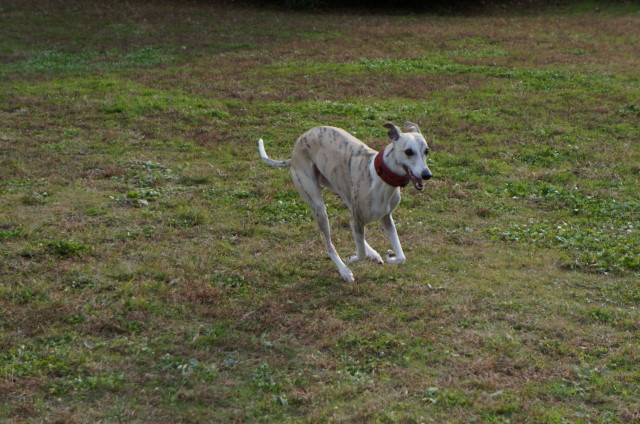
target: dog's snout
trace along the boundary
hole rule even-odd
[[[424,170],[422,173],[422,179],[427,180],[433,177],[432,173],[429,170]]]

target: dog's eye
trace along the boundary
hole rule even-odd
[[[407,149],[406,151],[405,149],[405,154],[410,157],[414,155],[414,151],[411,149]]]

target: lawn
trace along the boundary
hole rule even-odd
[[[528,11],[500,9],[477,15],[302,11],[197,2],[8,1],[0,9],[0,422],[15,423],[288,423],[640,423],[640,6],[633,2],[588,2]],[[387,145],[385,121],[401,126],[405,120],[418,123],[430,144],[429,166],[434,174],[422,193],[408,186],[394,218],[408,261],[402,265],[359,263],[351,266],[357,282],[345,283],[325,253],[320,232],[285,171],[268,167],[258,158],[257,139],[263,138],[271,158],[287,159],[298,136],[316,125],[341,126],[378,151]],[[343,258],[355,253],[347,210],[335,195],[325,193],[335,245]],[[380,226],[370,225],[367,241],[381,253],[390,248]]]

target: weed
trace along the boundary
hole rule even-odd
[[[125,377],[124,373],[106,373],[101,375],[77,376],[71,376],[60,380],[50,385],[49,392],[52,395],[57,396],[69,394],[80,394],[88,392],[118,392],[125,382]]]
[[[276,393],[280,393],[281,389],[281,385],[277,382],[274,370],[268,365],[268,364],[264,363],[253,369],[252,378],[254,384],[257,388],[267,392]]]
[[[621,109],[620,108],[620,113],[625,115],[630,114],[632,115],[635,114],[637,115],[640,114],[640,107],[633,104],[630,104]]]
[[[388,335],[382,334],[375,334],[368,338],[362,338],[357,336],[344,338],[338,341],[337,346],[338,349],[345,352],[341,358],[347,372],[354,377],[365,376],[378,371],[386,365],[403,365],[405,360],[404,353],[404,344]]]
[[[91,246],[85,244],[81,242],[71,239],[61,239],[59,240],[52,240],[44,241],[43,244],[48,252],[62,258],[70,258],[82,255],[92,250]]]
[[[32,192],[31,194],[25,195],[20,199],[20,202],[25,205],[33,206],[42,205],[46,204],[50,196],[48,192]]]
[[[438,388],[434,387],[430,387],[425,391],[423,400],[432,404],[437,404],[441,405],[445,407],[454,407],[464,405],[468,403],[469,401],[467,397],[464,393],[457,392],[452,390],[442,390]]]
[[[10,294],[11,296],[11,300],[20,305],[24,305],[36,302],[45,302],[50,300],[50,297],[48,293],[44,292],[42,288],[36,285],[26,285],[18,289],[13,290]]]
[[[82,360],[67,357],[61,354],[69,340],[60,340],[47,343],[38,343],[31,345],[20,345],[11,348],[3,354],[2,368],[0,368],[0,374],[5,378],[13,376],[23,377],[48,375],[53,376],[66,376],[78,371],[81,367]]]
[[[201,377],[208,379],[210,379],[213,375],[211,370],[201,364],[197,359],[191,358],[179,358],[167,353],[160,358],[161,365],[163,370],[181,378],[187,377],[196,372]]]
[[[122,181],[137,187],[144,188],[149,188],[158,186],[174,180],[175,178],[173,171],[165,166],[149,161],[144,162],[131,162],[124,164],[125,168],[129,169],[129,174]]]
[[[571,158],[571,152],[563,151],[546,147],[541,149],[525,151],[519,154],[517,158],[528,164],[548,167],[558,162],[567,160]]]
[[[20,228],[10,228],[12,227],[4,229],[0,229],[0,241],[4,241],[14,239],[20,238],[24,236],[24,230]]]
[[[178,227],[186,228],[198,226],[204,223],[206,218],[203,213],[199,210],[194,209],[180,208],[174,216],[173,220]]]
[[[267,222],[288,223],[303,221],[311,221],[310,213],[306,204],[300,198],[299,194],[294,190],[289,190],[278,193],[275,200],[271,203],[260,207],[259,213]]]
[[[68,279],[63,282],[64,287],[73,290],[82,290],[94,288],[97,284],[96,281],[88,276],[80,274],[75,274]]]

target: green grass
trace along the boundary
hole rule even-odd
[[[579,2],[571,6],[525,11],[500,10],[472,17],[390,14],[296,12],[201,4],[67,3],[33,8],[14,2],[2,7],[0,47],[0,357],[0,422],[142,422],[618,423],[639,422],[640,187],[640,87],[637,72],[638,8],[630,3]],[[394,217],[408,261],[400,266],[354,263],[355,284],[345,284],[325,253],[318,228],[284,170],[268,168],[259,159],[256,140],[263,137],[270,157],[287,158],[297,137],[315,125],[342,127],[378,150],[387,144],[383,122],[417,121],[433,148],[428,162],[435,176],[421,194],[407,187]],[[339,198],[325,194],[335,246],[344,258],[354,253],[348,215]],[[378,225],[369,227],[367,241],[381,253],[389,245]]]
[[[174,61],[175,57],[154,46],[146,46],[137,50],[128,52],[114,52],[103,55],[89,51],[77,53],[66,53],[54,50],[45,50],[32,53],[28,59],[15,62],[0,67],[0,74],[27,73],[54,73],[81,74],[89,72],[109,72],[128,69],[136,67],[150,67]]]

